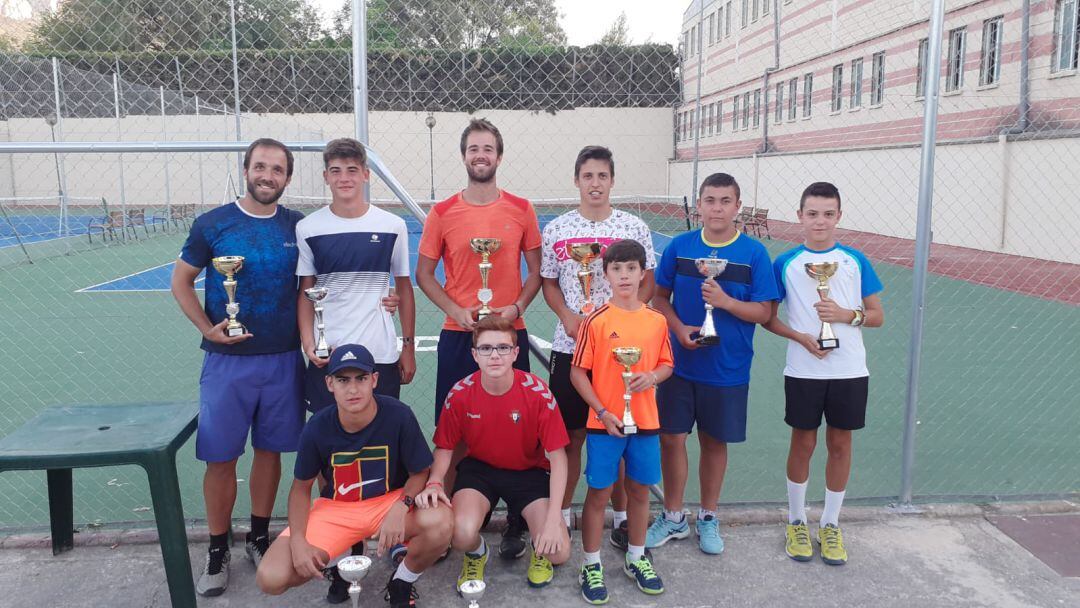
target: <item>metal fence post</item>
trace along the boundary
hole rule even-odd
[[[702,28],[704,24],[704,18],[703,9],[705,0],[698,0],[699,8],[699,19],[697,27],[697,51],[699,60],[697,68],[697,85],[695,106],[692,123],[694,130],[694,153],[692,174],[691,195],[692,202],[691,207],[697,209],[697,192],[699,157],[699,147],[701,131],[701,105],[703,70],[703,35]]]
[[[57,169],[60,192],[60,221],[57,233],[63,235],[67,229],[68,199],[68,190],[66,180],[66,169],[63,155],[55,155],[55,162]],[[55,123],[55,133],[59,141],[64,141],[62,104],[61,99],[61,85],[58,59],[53,57],[52,62],[54,97],[54,105],[56,118]]]
[[[235,138],[237,142],[241,141],[242,134],[241,117],[241,109],[239,79],[237,39],[236,32],[235,0],[229,0],[230,10],[230,21],[232,53],[234,109],[235,115],[235,127],[236,131]],[[241,154],[237,152],[237,161],[238,177],[240,180],[239,192],[243,190],[244,186],[242,178],[243,174],[243,162]]]
[[[117,137],[117,141],[122,141],[122,114],[120,106],[119,77],[115,71],[113,76],[114,102],[114,110],[116,122]],[[118,155],[119,183],[119,189],[121,205],[125,215],[125,228],[127,223],[126,206],[127,202],[126,197],[126,185],[123,153]]]
[[[171,185],[170,180],[170,171],[169,154],[164,154],[165,161],[164,165],[165,173],[165,188],[166,210],[167,217],[171,217],[172,213]],[[162,125],[162,141],[168,141],[167,116],[166,111],[164,87],[160,86],[160,102]]]
[[[901,508],[910,507],[912,502],[915,458],[915,438],[917,418],[917,406],[925,307],[928,266],[931,236],[931,215],[933,196],[935,148],[938,111],[944,12],[944,0],[933,0],[931,11],[925,90],[925,106],[919,186],[913,285],[913,313],[909,351],[907,390],[902,450],[901,481],[899,500]]]
[[[352,0],[352,57],[353,79],[354,127],[356,139],[369,146],[368,101],[367,48],[366,25],[366,6],[363,0]],[[364,184],[365,199],[370,200],[370,182]]]

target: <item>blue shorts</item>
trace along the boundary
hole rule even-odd
[[[437,374],[434,421],[437,425],[447,395],[456,383],[479,369],[471,351],[473,332],[442,329],[437,347]],[[530,366],[527,329],[516,330],[518,341],[519,353],[512,366],[517,369],[530,372]]]
[[[620,460],[626,460],[625,472],[627,477],[642,485],[653,485],[661,482],[660,447],[659,434],[636,434],[620,438],[611,435],[591,432],[586,437],[586,445],[587,461],[585,475],[588,486],[594,489],[604,489],[614,484],[618,478]]]
[[[699,430],[720,442],[735,443],[746,441],[748,384],[729,387],[718,387],[693,382],[673,374],[669,379],[659,385],[657,394],[659,418],[662,433],[669,434],[690,433],[696,421]]]
[[[200,411],[196,441],[196,457],[204,462],[229,462],[244,453],[250,428],[252,447],[273,452],[292,452],[296,450],[299,436],[304,424],[305,412],[303,397],[303,361],[299,349],[290,352],[258,355],[234,355],[209,352],[205,354],[200,380]]]

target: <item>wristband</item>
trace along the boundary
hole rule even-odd
[[[598,421],[602,421],[602,416],[608,411],[604,408],[600,408],[596,413],[596,417]]]
[[[516,310],[517,318],[521,318],[523,311],[521,307],[515,302],[511,304],[515,307]]]
[[[401,339],[403,344],[413,344],[416,338],[412,337],[402,337]]]
[[[443,483],[441,482],[428,482],[425,486],[425,488],[435,486],[443,487]]]

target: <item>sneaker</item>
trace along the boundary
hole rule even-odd
[[[269,536],[263,535],[253,538],[249,532],[246,541],[245,549],[247,557],[252,561],[257,570],[269,547]]]
[[[670,540],[675,539],[686,539],[690,534],[689,526],[685,514],[682,521],[678,523],[671,522],[665,515],[659,514],[647,530],[645,546],[648,548],[655,548],[661,546]]]
[[[521,558],[525,553],[527,549],[526,534],[527,530],[521,517],[508,514],[507,519],[507,525],[503,533],[499,551],[500,557],[508,560]]]
[[[332,604],[342,604],[350,599],[348,592],[350,583],[342,578],[339,573],[337,566],[334,566],[323,569],[324,578],[330,583],[326,596],[327,603]]]
[[[197,585],[197,592],[201,595],[210,597],[219,596],[227,589],[229,578],[229,572],[230,552],[228,548],[211,549],[207,555],[205,564]]]
[[[540,588],[546,586],[552,581],[554,572],[553,565],[547,557],[537,555],[533,550],[530,561],[527,571],[527,578],[529,586],[535,588]]]
[[[386,584],[384,599],[389,602],[391,608],[410,608],[416,606],[416,600],[420,597],[413,584],[400,579],[394,578],[392,573],[390,581]]]
[[[660,578],[653,568],[651,561],[650,555],[646,553],[639,559],[633,562],[629,561],[628,556],[624,559],[624,573],[629,577],[635,580],[638,588],[643,592],[650,595],[657,595],[664,592],[663,584]]]
[[[806,524],[800,520],[787,524],[786,531],[786,554],[791,558],[797,561],[808,561],[812,559],[813,551],[809,530]]]
[[[459,595],[461,587],[466,581],[475,580],[483,581],[484,577],[484,571],[488,558],[489,553],[485,552],[483,556],[476,556],[465,553],[463,560],[461,572],[457,581],[457,588]]]
[[[724,542],[719,532],[719,521],[715,516],[707,515],[706,517],[697,519],[696,524],[696,530],[699,540],[699,547],[704,553],[712,555],[718,555],[722,553],[724,549]]]
[[[844,565],[848,558],[847,553],[844,547],[842,535],[840,528],[833,524],[828,524],[818,530],[818,536],[821,547],[821,555],[824,562],[830,565]]]
[[[403,562],[407,555],[408,551],[407,545],[399,543],[394,545],[390,550],[389,555],[390,558],[395,565],[398,565]]]
[[[607,589],[604,580],[603,568],[601,564],[590,564],[582,567],[579,574],[579,580],[582,596],[589,604],[597,605],[606,604],[609,599]]]
[[[625,519],[618,527],[612,529],[610,536],[610,543],[614,546],[618,548],[624,553],[628,547],[628,523]]]

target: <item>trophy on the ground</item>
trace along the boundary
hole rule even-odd
[[[479,608],[478,600],[483,597],[486,587],[486,583],[481,580],[469,580],[462,583],[459,590],[461,595],[468,603],[468,608]]]
[[[229,320],[226,326],[226,336],[231,337],[240,336],[246,333],[246,329],[236,318],[240,308],[236,300],[236,292],[237,282],[234,275],[241,270],[245,258],[241,256],[221,256],[212,258],[212,265],[218,272],[225,275],[223,286],[228,298],[226,309]]]
[[[587,315],[596,309],[591,299],[591,288],[592,274],[591,263],[601,254],[601,247],[598,242],[586,243],[566,244],[566,250],[573,260],[579,262],[581,266],[577,272],[577,277],[584,295],[584,301],[580,312]]]
[[[621,375],[624,383],[624,392],[623,397],[625,406],[622,421],[622,433],[626,435],[635,434],[639,431],[631,411],[631,399],[630,382],[633,375],[631,368],[641,359],[642,351],[641,347],[617,347],[612,350],[613,356],[617,362],[624,366],[624,370]]]
[[[321,358],[327,358],[330,354],[330,349],[325,337],[325,325],[323,316],[324,308],[321,301],[328,295],[329,291],[327,287],[312,287],[304,290],[304,294],[307,299],[313,303],[316,323],[317,336],[314,356]]]
[[[368,556],[350,556],[342,558],[337,565],[338,571],[341,577],[350,583],[348,590],[353,608],[358,608],[359,604],[359,595],[362,590],[360,582],[368,573],[373,561]]]
[[[493,292],[488,287],[489,274],[493,266],[489,259],[500,247],[500,239],[488,237],[471,238],[470,244],[473,251],[481,255],[479,266],[482,282],[482,287],[476,293],[481,306],[478,312],[478,319],[482,319],[489,315],[493,312],[489,305],[493,298]]]
[[[830,289],[827,282],[835,273],[840,265],[836,262],[823,262],[819,263],[805,263],[805,270],[810,277],[816,279],[818,283],[816,289],[822,301],[829,296]],[[831,323],[822,320],[821,328],[817,342],[821,350],[829,350],[838,348],[839,342],[834,333]]]
[[[716,330],[713,315],[714,307],[706,300],[705,305],[705,317],[701,328],[694,340],[698,344],[704,346],[712,346],[720,343],[720,339]],[[716,258],[696,258],[695,264],[698,271],[707,280],[719,276],[727,266],[729,260]]]

